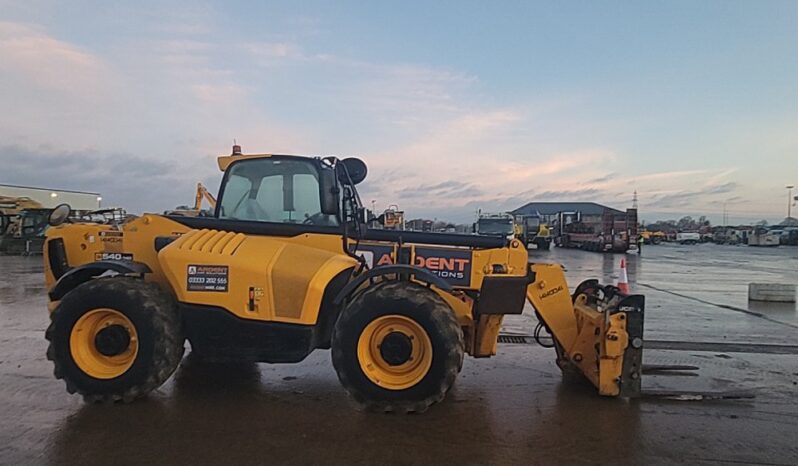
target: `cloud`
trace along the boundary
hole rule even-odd
[[[705,185],[710,186],[717,185],[734,173],[738,171],[737,167],[723,170],[718,173],[707,178]]]
[[[300,46],[294,43],[281,41],[279,42],[263,42],[249,43],[242,46],[250,54],[251,54],[258,64],[262,66],[274,66],[282,62],[290,60],[310,60],[314,58],[305,54]],[[322,60],[324,57],[318,56],[316,59]]]
[[[104,97],[91,113],[91,125],[81,120],[83,107],[73,106],[80,118],[54,120],[47,138],[9,138],[21,147],[38,147],[42,142],[64,148],[60,154],[87,153],[89,163],[125,171],[113,158],[124,157],[135,163],[160,165],[166,159],[177,165],[190,164],[190,170],[161,170],[185,186],[164,197],[176,199],[191,190],[190,185],[213,171],[210,155],[228,148],[222,145],[236,137],[248,150],[299,153],[335,153],[341,147],[367,153],[372,175],[361,187],[365,198],[377,198],[381,204],[400,202],[409,208],[436,208],[443,212],[473,202],[512,197],[506,193],[525,192],[529,183],[548,193],[559,191],[558,177],[595,162],[609,162],[616,156],[607,149],[554,147],[550,153],[534,143],[534,135],[528,133],[529,114],[523,109],[484,102],[477,77],[453,70],[410,63],[367,61],[325,51],[311,51],[292,41],[234,42],[211,42],[193,27],[161,39],[147,38],[116,46],[115,53],[102,67],[113,69],[109,80],[120,91]],[[285,97],[286,102],[312,102],[323,111],[317,115],[316,107],[298,109],[302,119],[282,126],[283,115],[271,116],[268,102]],[[42,121],[39,115],[48,115],[43,103],[34,102],[26,121]],[[133,193],[126,199],[119,190],[121,203],[143,209],[147,206]],[[208,167],[198,167],[192,153],[207,157]],[[83,180],[98,189],[98,179]],[[101,152],[114,156],[90,158]],[[346,109],[346,118],[339,118],[340,109]],[[324,76],[324,79],[304,79],[309,76]],[[283,82],[281,76],[297,78]],[[66,43],[65,48],[81,50]]]
[[[499,160],[496,165],[504,180],[516,181],[539,180],[542,175],[553,175],[563,173],[572,173],[577,169],[596,166],[600,164],[614,161],[618,158],[612,151],[603,149],[583,149],[570,151],[561,151],[551,154],[541,161],[508,162]]]
[[[647,204],[651,207],[660,208],[682,208],[701,203],[706,203],[712,196],[731,193],[738,189],[739,185],[735,182],[729,182],[718,185],[707,186],[697,190],[684,190],[669,194],[657,196],[654,201]]]
[[[30,25],[10,22],[0,22],[0,70],[8,76],[13,76],[44,89],[65,92],[75,92],[82,89],[96,89],[101,85],[104,72],[104,66],[100,59],[88,52],[66,42],[58,40]]]
[[[510,210],[533,200],[591,200],[619,207],[630,204],[633,190],[638,189],[642,208],[706,208],[729,196],[752,209],[775,213],[786,179],[771,191],[751,189],[755,176],[766,180],[768,167],[778,165],[784,178],[795,163],[784,156],[795,148],[795,117],[775,126],[768,120],[759,127],[736,132],[750,141],[727,138],[729,162],[741,167],[719,168],[697,157],[684,167],[685,155],[675,154],[648,165],[655,155],[625,145],[629,139],[641,138],[634,121],[606,118],[590,111],[592,100],[575,88],[566,93],[537,95],[527,89],[496,89],[491,73],[447,66],[442,58],[420,63],[385,55],[376,60],[331,40],[317,40],[333,33],[327,17],[276,17],[267,31],[222,30],[230,22],[225,13],[200,4],[178,10],[169,5],[145,13],[146,24],[135,23],[142,16],[135,6],[116,13],[137,30],[133,37],[122,33],[98,37],[92,46],[88,31],[75,36],[31,24],[0,22],[0,95],[7,111],[0,113],[2,158],[17,157],[12,151],[34,160],[28,164],[15,160],[5,166],[1,178],[27,179],[31,183],[104,191],[104,197],[137,210],[169,208],[189,202],[195,181],[219,180],[212,156],[226,151],[235,137],[247,151],[361,155],[370,166],[369,178],[359,187],[367,203],[374,198],[379,205],[397,203],[412,216],[471,217],[477,208],[493,211]],[[732,146],[742,145],[752,155],[775,140],[780,151],[762,163],[749,157],[736,163]],[[125,172],[144,178],[129,190]],[[122,173],[114,184],[104,180]]]
[[[438,199],[442,198],[447,199],[457,199],[461,200],[483,195],[484,191],[470,183],[466,183],[455,180],[448,180],[436,184],[416,186],[402,189],[396,192],[399,198],[413,200],[434,198]]]
[[[698,170],[692,170],[670,171],[647,174],[643,175],[633,176],[632,179],[633,182],[654,181],[658,181],[667,180],[675,178],[681,178],[696,175],[702,175],[708,172],[706,170],[700,169]]]
[[[191,85],[190,87],[194,95],[202,102],[212,104],[221,104],[226,106],[232,103],[238,102],[244,99],[247,94],[247,88],[243,86],[230,83],[219,83],[217,84],[205,83]]]
[[[103,204],[110,206],[122,206],[135,213],[159,211],[173,208],[179,204],[191,204],[197,177],[186,176],[186,168],[172,161],[146,159],[127,153],[108,153],[93,149],[66,151],[48,147],[33,148],[15,145],[2,145],[0,149],[0,160],[3,166],[0,183],[59,189],[68,189],[102,193],[104,199]],[[204,181],[209,177],[198,173]],[[209,166],[206,175],[212,173]]]
[[[560,201],[564,202],[576,200],[584,200],[593,199],[601,193],[603,192],[598,189],[592,188],[587,189],[552,191],[545,191],[535,195],[534,197],[536,201]]]
[[[618,178],[618,173],[613,172],[587,181],[588,184],[602,184],[615,179]]]

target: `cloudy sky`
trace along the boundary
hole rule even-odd
[[[628,208],[637,189],[644,220],[706,214],[718,221],[725,206],[734,221],[784,218],[788,184],[798,183],[798,1],[541,2],[236,2],[104,2],[0,1],[0,182],[102,192],[105,204],[121,205],[135,212],[161,210],[192,202],[195,182],[203,181],[215,192],[220,178],[214,156],[229,152],[234,137],[249,152],[360,156],[369,163],[370,174],[360,191],[366,204],[402,206],[409,214],[470,222],[476,210],[510,210],[530,201],[587,200]]]

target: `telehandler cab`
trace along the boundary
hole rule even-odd
[[[217,163],[224,173],[214,217],[191,217],[147,214],[117,226],[92,223],[68,223],[69,206],[58,206],[51,215],[44,256],[51,322],[46,333],[55,376],[65,381],[68,392],[82,394],[87,401],[133,401],[162,385],[176,369],[182,359],[186,338],[197,357],[279,363],[299,362],[316,348],[330,348],[334,367],[344,388],[362,405],[380,411],[421,412],[445,397],[462,366],[464,354],[482,358],[494,355],[504,314],[521,314],[526,298],[552,339],[560,369],[583,374],[602,395],[632,397],[640,393],[644,296],[627,296],[594,280],[584,282],[570,295],[561,265],[529,264],[526,247],[517,240],[482,236],[365,229],[363,209],[355,186],[366,177],[366,166],[361,160],[262,154],[244,156],[237,145],[230,156],[220,156]]]

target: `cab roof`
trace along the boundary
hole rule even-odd
[[[220,170],[224,172],[232,163],[237,161],[264,158],[278,157],[283,159],[287,158],[291,158],[307,160],[312,160],[314,157],[298,155],[272,154],[249,154],[235,153],[231,155],[223,155],[218,157],[217,162]]]

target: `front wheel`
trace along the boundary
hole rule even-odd
[[[184,345],[179,316],[175,302],[157,286],[139,279],[126,277],[112,277],[91,280],[78,286],[64,297],[51,316],[51,322],[45,335],[50,344],[46,355],[54,364],[54,376],[65,381],[68,393],[80,393],[88,401],[120,401],[129,402],[145,395],[165,382],[178,366],[182,358]]]
[[[453,313],[443,299],[430,289],[411,282],[397,281],[379,284],[359,295],[344,309],[336,323],[332,341],[332,360],[340,381],[354,399],[369,409],[378,411],[423,412],[431,405],[442,400],[451,387],[462,365],[464,350],[463,333]]]

